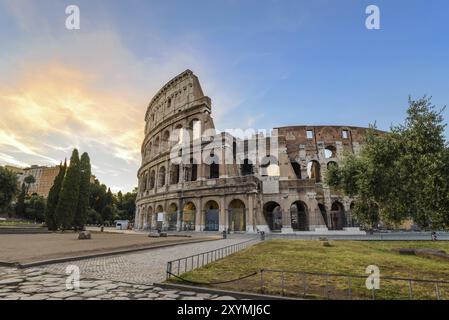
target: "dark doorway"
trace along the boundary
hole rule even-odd
[[[307,211],[306,206],[303,202],[299,201],[297,201],[292,204],[290,209],[291,217],[291,225],[294,231],[308,231],[308,226]]]
[[[282,212],[281,208],[278,203],[274,202],[269,202],[264,205],[264,216],[269,227],[271,231],[280,231],[282,228]]]
[[[219,229],[219,209],[218,204],[214,201],[210,201],[206,203],[205,210],[205,231],[218,231]]]

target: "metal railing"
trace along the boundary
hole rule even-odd
[[[167,281],[173,275],[177,276],[181,274],[195,269],[200,268],[214,261],[216,261],[230,255],[248,247],[254,243],[258,242],[260,238],[255,238],[248,240],[216,249],[193,255],[177,259],[167,262],[166,275]]]
[[[438,300],[442,299],[449,298],[449,281],[441,280],[431,280],[384,276],[379,277],[381,284],[378,289],[373,288],[369,290],[366,286],[368,275],[361,275],[322,273],[293,271],[270,269],[261,269],[259,276],[259,292],[262,293],[278,294],[282,296],[293,296],[306,298],[333,299],[407,299],[411,300],[416,299],[434,299]],[[272,274],[278,275],[273,278]],[[445,296],[442,295],[446,292]]]

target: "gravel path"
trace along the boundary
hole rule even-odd
[[[81,276],[94,278],[128,282],[151,285],[155,282],[159,282],[165,280],[166,276],[166,265],[168,261],[200,253],[245,241],[246,239],[237,238],[233,239],[210,241],[200,243],[180,245],[128,254],[74,261],[63,263],[47,265],[39,268],[40,270],[64,275],[67,265],[77,265],[80,269]]]

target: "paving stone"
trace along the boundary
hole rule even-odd
[[[24,281],[24,279],[22,278],[12,278],[8,279],[0,280],[0,286],[3,285],[16,285]]]
[[[182,299],[180,300],[204,300],[204,298],[203,297],[191,296],[184,296],[180,298]]]
[[[191,291],[181,291],[177,294],[184,296],[195,296],[196,294],[195,292]]]
[[[80,281],[80,288],[92,288],[98,286],[98,284],[90,282]]]
[[[200,297],[207,299],[208,299],[212,298],[212,294],[206,293],[198,293],[197,296]]]
[[[78,296],[72,296],[74,297],[69,297],[64,300],[83,300],[83,298]]]
[[[92,290],[84,292],[81,296],[88,298],[95,297],[106,294],[108,292],[105,290]]]
[[[115,297],[111,300],[130,300],[130,298],[126,297]]]
[[[213,300],[237,300],[236,298],[229,296],[221,296],[217,297],[212,299]]]
[[[159,293],[164,295],[175,294],[179,292],[176,290],[163,290],[165,291],[160,291]]]
[[[31,295],[33,296],[25,297],[21,298],[21,300],[46,300],[50,298],[48,295]]]
[[[178,299],[179,297],[179,295],[177,294],[170,294],[166,295],[163,295],[164,298],[173,299]]]
[[[105,284],[95,287],[95,289],[100,290],[108,290],[106,291],[112,290],[118,288],[118,285],[114,284],[110,283],[112,284]]]
[[[110,299],[115,297],[115,295],[113,294],[106,294],[104,295],[98,296],[99,299]]]
[[[50,294],[50,297],[53,298],[66,298],[77,295],[77,293],[73,291],[60,291],[62,292],[57,292]]]
[[[146,292],[148,293],[145,293],[146,297],[151,298],[158,298],[159,296],[159,294],[150,292]]]

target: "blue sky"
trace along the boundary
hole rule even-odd
[[[130,190],[136,183],[136,172],[140,162],[140,144],[143,134],[145,109],[153,94],[170,78],[188,68],[198,75],[206,94],[212,98],[215,122],[218,129],[237,128],[267,129],[278,126],[301,124],[340,124],[365,126],[376,121],[379,128],[384,129],[403,120],[409,95],[416,97],[431,95],[436,106],[443,106],[449,102],[449,23],[447,19],[449,2],[434,0],[359,1],[355,0],[273,1],[234,0],[156,1],[131,0],[49,1],[0,0],[0,162],[19,165],[34,164],[53,164],[68,156],[73,146],[90,153],[97,177],[115,190]],[[69,31],[65,29],[65,7],[70,4],[78,5],[81,12],[81,30]],[[370,3],[380,7],[381,30],[366,30],[365,25],[365,9]]]

